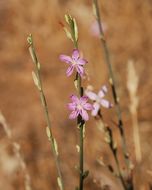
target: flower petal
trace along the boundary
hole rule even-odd
[[[69,119],[73,119],[77,118],[79,114],[78,110],[74,111],[73,110],[69,116]]]
[[[83,105],[83,108],[86,110],[93,110],[93,106],[89,103],[87,103]]]
[[[76,108],[76,104],[74,103],[68,103],[68,109],[71,110],[75,110]]]
[[[88,101],[88,97],[86,96],[82,96],[80,99],[80,101],[82,105],[86,103]]]
[[[94,92],[87,90],[86,89],[85,93],[90,99],[95,101],[97,98],[97,96]]]
[[[104,85],[99,92],[98,95],[100,98],[103,98],[107,92],[108,91],[106,86]]]
[[[103,99],[102,98],[100,102],[103,107],[107,108],[111,108],[112,106],[112,104],[107,100]]]
[[[78,65],[76,67],[77,72],[79,73],[81,77],[84,75],[84,68],[82,66]]]
[[[76,61],[77,59],[78,61],[79,56],[80,58],[79,51],[78,49],[74,49],[72,55],[72,59]]]
[[[77,104],[78,104],[80,100],[79,99],[76,95],[71,95],[70,97],[72,101],[73,102]]]
[[[80,114],[85,121],[88,121],[89,117],[87,111],[83,109],[80,111]]]
[[[97,115],[100,108],[100,106],[96,101],[93,105],[94,110],[93,108],[91,115],[92,113],[92,116],[96,116]]]
[[[80,65],[86,65],[84,64],[88,63],[88,61],[84,59],[80,58],[77,60],[77,63]]]
[[[63,54],[59,56],[59,58],[60,60],[69,64],[72,62],[72,58],[70,56],[64,55]]]
[[[74,66],[72,65],[70,66],[69,66],[66,72],[67,77],[68,77],[72,74],[74,70]]]

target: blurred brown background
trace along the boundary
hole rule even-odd
[[[26,39],[29,33],[33,33],[37,53],[42,66],[42,76],[53,127],[53,131],[58,143],[61,160],[61,165],[64,175],[65,185],[67,190],[74,189],[77,184],[78,175],[75,167],[78,163],[78,155],[75,147],[78,141],[78,136],[74,121],[68,121],[68,113],[66,106],[69,100],[69,95],[76,92],[73,85],[73,77],[67,78],[65,74],[66,68],[66,64],[59,61],[59,55],[62,53],[71,55],[73,47],[72,44],[66,37],[59,22],[64,22],[64,13],[71,13],[77,20],[79,28],[79,47],[85,57],[89,62],[87,69],[89,75],[89,79],[83,82],[85,87],[89,84],[93,85],[95,89],[98,89],[104,84],[108,85],[108,80],[107,69],[103,61],[103,56],[101,52],[99,40],[91,34],[91,26],[94,21],[94,17],[92,11],[92,2],[87,0],[82,1],[78,0],[69,1],[67,0],[0,0],[0,97],[0,109],[5,117],[13,134],[13,139],[21,145],[21,154],[23,155],[31,181],[32,189],[39,190],[57,189],[56,178],[56,171],[49,144],[45,132],[45,121],[37,90],[33,83],[31,73],[33,69],[33,65],[28,51],[28,47]],[[152,120],[151,104],[152,84],[151,66],[152,54],[152,0],[116,0],[100,1],[102,18],[106,26],[106,36],[111,54],[112,61],[123,113],[124,124],[131,158],[134,162],[135,157],[132,136],[132,128],[129,107],[130,102],[129,95],[126,85],[127,79],[127,63],[131,58],[134,62],[135,68],[139,77],[139,85],[137,94],[139,99],[138,115],[138,119],[140,130],[143,159],[140,168],[140,174],[139,178],[149,183],[152,179],[152,159],[151,148],[152,142],[151,138],[152,132],[151,124]],[[105,163],[113,163],[112,157],[102,137],[102,135],[91,118],[87,126],[86,139],[86,149],[85,164],[86,168],[90,170],[90,174],[85,183],[87,189],[99,189],[106,184],[112,185],[112,189],[121,189],[119,182],[113,178],[106,168],[99,166],[96,160],[102,156]],[[0,131],[0,190],[4,190],[24,189],[24,175],[18,164],[12,149],[12,144],[8,139],[1,126]],[[118,131],[112,121],[117,122],[113,109],[111,110],[104,110],[104,116],[106,120],[114,129],[117,135]],[[109,90],[109,99],[113,100]],[[118,136],[115,140],[120,141]]]

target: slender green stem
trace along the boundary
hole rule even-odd
[[[29,50],[35,66],[35,72],[34,76],[35,78],[35,82],[40,94],[41,101],[43,106],[43,110],[44,112],[47,125],[47,135],[52,149],[58,174],[58,179],[57,177],[58,184],[60,188],[60,190],[64,190],[63,180],[61,171],[59,159],[57,147],[57,144],[52,132],[52,128],[50,119],[49,115],[48,108],[44,92],[41,78],[40,69],[40,64],[37,57],[34,46],[32,36],[30,35],[28,39],[28,41],[30,45]]]
[[[117,167],[119,175],[119,178],[122,184],[124,189],[127,190],[128,190],[128,189],[124,180],[120,167],[118,159],[117,154],[112,153],[114,154],[114,156]],[[113,152],[113,150],[111,151]]]
[[[83,139],[84,141],[83,137],[84,139],[83,134],[83,130],[85,122],[83,120],[81,116],[78,116],[77,123],[78,126],[80,131],[79,131],[80,133],[79,142],[80,140],[79,145],[80,149],[79,156],[79,173],[80,171],[79,178],[79,190],[83,190],[84,172],[84,146]],[[77,71],[76,75],[77,85],[78,88],[77,88],[79,96],[82,97],[83,95],[83,87],[81,85],[81,77],[79,73]],[[74,41],[74,48],[78,49],[78,45],[76,41]]]
[[[83,159],[83,123],[80,127],[80,162],[79,160],[80,164],[80,175],[79,186],[79,190],[83,190],[83,175],[84,171],[83,164],[84,160]]]
[[[103,49],[104,53],[105,62],[107,66],[109,73],[109,79],[112,91],[114,101],[117,115],[118,119],[118,126],[121,138],[123,153],[126,164],[129,170],[129,167],[130,163],[128,154],[127,149],[125,136],[123,127],[123,123],[122,119],[121,110],[118,97],[117,95],[116,88],[112,66],[110,56],[109,50],[105,39],[104,34],[102,27],[100,13],[99,11],[98,0],[93,0],[94,10],[95,8],[96,18],[98,23],[100,35],[100,39],[101,45]]]

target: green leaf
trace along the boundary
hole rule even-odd
[[[65,14],[65,22],[66,20],[67,24],[71,24],[69,22],[69,15],[67,14]]]
[[[67,38],[68,38],[73,41],[72,35],[71,34],[65,26],[64,28],[63,28],[66,34]]]
[[[27,38],[27,43],[28,41],[29,45],[32,45],[33,41],[32,40],[32,34],[30,34]]]
[[[93,2],[93,8],[92,6],[93,10],[93,13],[96,18],[97,18],[97,13],[95,4]]]
[[[49,139],[50,139],[51,135],[51,133],[49,127],[46,127],[46,133]]]
[[[80,151],[80,146],[78,145],[76,145],[77,152],[79,153]]]
[[[54,146],[56,154],[56,155],[60,154],[58,152],[58,147],[55,137],[54,139]]]
[[[75,40],[78,41],[78,29],[77,24],[75,18],[73,19],[74,27]]]
[[[32,72],[32,77],[35,85],[36,85],[39,90],[41,90],[41,89],[38,78],[35,72],[33,70]]]
[[[57,182],[60,189],[60,190],[64,189],[62,187],[62,183],[60,177],[57,177]]]
[[[38,80],[36,75],[34,71],[32,71],[32,75],[34,83],[38,88]]]

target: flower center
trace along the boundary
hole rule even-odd
[[[96,102],[100,104],[101,98],[97,97]]]
[[[82,110],[83,108],[81,104],[78,104],[77,107],[78,110]]]
[[[74,60],[72,60],[72,64],[75,65],[78,63]]]

